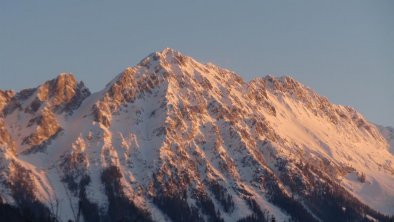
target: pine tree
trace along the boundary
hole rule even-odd
[[[276,220],[274,216],[271,217],[271,222],[276,222]]]

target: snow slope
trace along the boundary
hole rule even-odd
[[[51,215],[61,221],[89,221],[127,218],[132,220],[136,214],[140,220],[169,221],[195,220],[218,221],[264,220],[273,216],[279,221],[291,219],[307,221],[330,220],[330,215],[348,216],[354,211],[351,218],[375,218],[383,221],[389,218],[381,214],[394,215],[394,171],[393,128],[377,128],[352,108],[332,104],[326,99],[290,77],[278,77],[268,76],[247,82],[235,73],[211,64],[203,64],[172,49],[165,49],[148,56],[135,66],[127,68],[100,91],[92,94],[70,74],[64,74],[36,88],[15,93],[0,91],[0,108],[2,112],[0,130],[1,165],[0,188],[0,202],[18,206],[26,202],[19,194],[24,191],[33,199],[47,207]],[[332,198],[335,203],[326,213],[314,206],[324,206]],[[27,177],[14,172],[21,168]],[[133,209],[131,213],[125,212],[124,208]],[[173,208],[180,210],[175,215]]]

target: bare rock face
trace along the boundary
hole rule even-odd
[[[2,147],[4,149],[8,149],[12,151],[13,152],[15,152],[15,142],[9,133],[6,127],[5,123],[3,119],[0,119],[0,147]]]
[[[9,103],[15,94],[14,92],[10,90],[4,91],[0,90],[0,114],[2,114],[2,111],[5,106]]]
[[[302,221],[391,221],[389,215],[394,214],[394,157],[389,142],[393,139],[391,128],[377,128],[352,108],[336,105],[290,77],[269,76],[246,82],[236,73],[212,64],[203,64],[172,49],[165,49],[148,56],[135,66],[126,68],[101,91],[92,94],[70,74],[63,74],[37,87],[16,93],[0,91],[0,104],[4,115],[0,119],[0,209],[3,203],[13,204],[21,209],[38,209],[46,221],[232,221]]]
[[[40,109],[49,108],[54,112],[59,114],[64,113],[69,113],[78,108],[84,99],[90,95],[90,91],[85,87],[83,82],[78,83],[72,74],[61,74],[55,79],[48,81],[36,88],[23,90],[15,95],[4,108],[4,114],[7,115],[12,113],[17,109],[25,113],[34,114]]]
[[[72,98],[75,94],[76,82],[75,78],[70,74],[60,74],[56,79],[49,81],[38,87],[37,98],[41,101],[46,101],[51,100],[52,105],[54,106],[58,105],[62,103],[66,103],[70,102]]]
[[[56,113],[69,112],[78,108],[81,104],[84,99],[90,95],[90,91],[85,87],[83,82],[78,83],[73,75],[69,74],[60,74],[56,79],[49,81],[38,87],[37,92],[37,99],[32,102],[31,106],[34,111],[34,107],[39,106],[33,103],[48,103],[51,107]]]
[[[34,118],[29,121],[28,127],[35,125],[37,129],[33,133],[23,139],[22,142],[23,145],[27,145],[31,148],[23,152],[31,152],[36,151],[41,148],[44,148],[46,144],[56,136],[62,129],[57,120],[54,114],[47,108],[41,112],[41,114]]]
[[[0,90],[0,147],[11,149],[14,153],[15,151],[15,143],[13,140],[6,127],[6,124],[3,118],[3,108],[8,105],[8,104],[12,99],[12,97],[16,94],[12,91],[8,90],[9,91],[4,91]]]

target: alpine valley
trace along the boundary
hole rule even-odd
[[[335,222],[346,221],[394,221],[394,129],[373,124],[351,107],[336,105],[290,77],[267,76],[246,82],[236,73],[209,63],[204,64],[169,48],[151,54],[134,67],[128,67],[98,92],[92,93],[72,75],[65,73],[35,88],[19,91],[0,91],[0,221],[72,221],[76,222],[117,221],[166,221],[170,222],[219,221],[233,222],[296,221],[304,222],[321,221]]]

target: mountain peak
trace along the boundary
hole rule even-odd
[[[23,110],[28,113],[34,113],[46,107],[51,107],[56,112],[71,111],[79,107],[79,106],[86,97],[90,95],[90,91],[85,86],[83,82],[78,82],[72,74],[68,73],[61,73],[54,79],[47,81],[35,88],[27,89],[21,91],[15,94],[4,107],[4,111],[6,115],[10,114],[16,110]],[[12,92],[7,94],[12,95]]]
[[[54,79],[59,82],[60,81],[66,81],[72,83],[78,82],[77,81],[77,80],[73,74],[72,73],[68,73],[65,72],[61,73]]]
[[[393,128],[381,128],[381,132],[353,109],[333,104],[290,76],[277,77],[271,75],[246,82],[236,73],[212,64],[203,64],[169,47],[149,55],[134,67],[129,67],[115,78],[101,91],[89,97],[89,91],[69,73],[63,73],[33,89],[24,90],[16,94],[0,91],[0,111],[2,105],[4,114],[0,114],[0,212],[2,203],[17,203],[18,207],[31,203],[30,198],[43,206],[32,205],[32,210],[47,209],[62,221],[99,221],[108,219],[134,221],[263,221],[274,216],[279,221],[364,221],[365,215],[380,221],[390,221],[375,209],[387,214],[394,214],[394,183]],[[20,198],[28,195],[29,199]]]
[[[151,55],[155,55],[161,58],[165,58],[166,59],[175,57],[179,56],[183,56],[185,55],[181,55],[183,54],[177,50],[170,48],[166,47],[168,48],[165,48],[161,50],[157,51],[153,53],[151,53]]]
[[[170,48],[164,48],[166,49],[149,54],[148,56],[141,60],[141,62],[137,64],[139,65],[149,67],[153,66],[151,65],[156,65],[156,63],[162,64],[181,64],[185,62],[187,60],[191,60],[191,58],[187,56],[184,55],[178,51]]]
[[[78,83],[75,77],[70,73],[60,73],[56,78],[46,82],[38,87],[37,96],[41,101],[45,101],[53,97],[56,101],[56,105],[58,103],[69,102],[74,96],[76,92],[79,88],[85,88],[83,83]]]
[[[176,53],[180,54],[180,52],[174,49],[167,47],[168,48],[164,48],[163,50],[157,52],[163,55],[171,54],[175,54]]]

